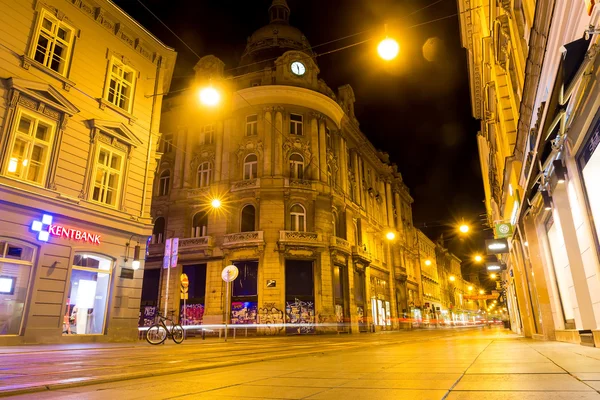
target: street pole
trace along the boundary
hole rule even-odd
[[[226,295],[225,316],[225,342],[227,342],[228,334],[228,328],[229,312],[230,302],[229,298],[230,294],[230,282],[226,282]]]
[[[167,317],[168,302],[169,296],[170,273],[171,266],[170,263],[170,256],[168,256],[167,267],[167,272],[166,291],[165,298],[164,313],[164,317]]]

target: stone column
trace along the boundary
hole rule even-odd
[[[361,204],[360,196],[360,179],[358,167],[358,158],[357,153],[356,151],[352,151],[351,155],[352,159],[352,163],[354,175],[355,179],[354,196],[355,199],[358,204]]]
[[[320,157],[319,148],[319,133],[318,118],[314,115],[310,120],[309,128],[310,128],[309,135],[310,133],[310,145],[312,156],[312,160],[310,160],[313,166],[310,177],[305,178],[316,180],[322,180],[322,176],[324,173],[323,169],[326,169],[326,160]]]
[[[558,184],[552,194],[554,203],[554,212],[555,220],[559,220],[567,254],[575,291],[575,295],[579,312],[575,314],[577,329],[596,329],[596,323],[586,274],[577,237],[577,230],[574,222],[570,203],[567,192],[567,185],[566,184]]]
[[[319,115],[317,118],[318,124],[318,135],[319,151],[318,156],[320,161],[321,175],[320,181],[327,184],[327,162],[326,141],[325,122],[323,116]],[[332,181],[334,172],[332,169]]]
[[[274,176],[283,176],[283,137],[281,133],[283,132],[283,117],[282,112],[278,110],[275,115],[275,129],[273,133],[275,136],[274,161]]]
[[[396,210],[396,225],[399,232],[403,229],[402,216],[402,211],[400,198],[399,193],[395,192],[394,195],[394,199]],[[393,217],[393,212],[392,215]]]
[[[265,111],[262,119],[262,123],[259,127],[259,137],[262,133],[264,146],[263,147],[263,176],[273,176],[272,169],[272,152],[275,151],[274,147],[272,144],[272,115],[270,111]]]
[[[528,245],[525,252],[529,259],[533,272],[532,277],[536,290],[540,311],[541,333],[545,340],[555,340],[555,327],[547,284],[545,278],[544,264],[541,257],[542,251],[536,231],[535,220],[526,217],[523,222],[525,232],[525,237],[527,241]]]
[[[177,133],[175,140],[175,158],[173,166],[172,179],[173,178],[172,187],[177,188],[182,187],[182,182],[183,178],[182,173],[182,166],[185,160],[185,155],[184,151],[186,134],[186,129],[180,129]]]
[[[348,180],[349,172],[347,167],[348,165],[346,145],[344,138],[340,134],[339,139],[339,161],[340,181],[339,183],[343,193],[348,194]]]
[[[213,179],[214,183],[219,182],[223,179],[221,172],[222,171],[223,153],[224,122],[220,122],[216,124],[216,130],[215,161],[213,167]]]
[[[185,133],[185,150],[183,166],[183,177],[182,188],[189,188],[192,186],[190,180],[191,182],[190,175],[191,170],[192,148],[193,148],[192,135],[188,129]]]
[[[388,217],[387,198],[384,180],[382,179],[379,180],[379,185],[378,189],[380,196],[380,201],[381,219],[379,222],[384,226],[388,224]]]
[[[387,210],[387,221],[388,225],[391,229],[395,229],[395,224],[393,211],[392,198],[391,186],[390,182],[386,182],[385,185],[385,195]]]

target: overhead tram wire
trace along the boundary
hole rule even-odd
[[[376,37],[371,37],[365,40],[312,56],[307,56],[298,60],[305,60],[314,59],[320,56],[330,54],[372,41]],[[195,55],[198,59],[202,58],[186,43],[174,32],[157,16],[149,8],[145,6],[141,0],[137,0],[143,7],[167,29]],[[417,24],[406,27],[408,29],[450,18],[459,15],[455,13],[447,16]],[[373,29],[353,34],[314,46],[312,48],[318,47],[368,32],[375,30]],[[280,57],[275,57],[270,59],[260,61],[256,63],[248,64],[242,67],[237,67],[224,71],[225,72],[247,67],[259,63],[277,60]],[[232,80],[257,73],[255,71],[237,75],[233,75],[220,80]],[[438,0],[401,18],[401,19],[410,16],[445,0]],[[237,91],[234,92],[243,99],[252,109],[260,111],[259,107],[252,104]],[[188,87],[179,90],[167,92],[144,97],[149,97],[174,93],[183,92],[192,88]],[[286,137],[272,122],[268,121],[270,125],[283,139]],[[337,189],[343,189],[339,184],[332,179],[331,184]],[[172,144],[171,146],[187,154],[185,150]],[[327,175],[327,171],[319,167],[318,171]],[[313,156],[307,166],[313,165]],[[347,195],[342,191],[344,197]]]

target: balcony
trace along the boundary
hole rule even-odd
[[[209,192],[209,186],[205,186],[207,187],[197,188],[187,189],[185,192],[186,198],[193,198],[201,196],[206,196]]]
[[[239,191],[242,190],[255,189],[260,188],[260,178],[254,178],[256,179],[251,179],[234,182],[231,187],[231,192]]]
[[[279,246],[289,246],[312,247],[324,247],[327,245],[323,241],[320,233],[312,232],[286,231],[280,231]]]
[[[352,252],[350,243],[346,240],[335,236],[330,237],[330,248],[333,249],[337,250],[349,255]]]
[[[211,236],[201,236],[203,237],[191,238],[185,238],[179,240],[179,253],[194,253],[203,252],[205,256],[209,256],[214,246],[214,238]]]
[[[370,264],[372,260],[371,254],[362,246],[352,246],[352,256],[355,260],[360,261],[367,264]]]
[[[149,244],[148,249],[148,253],[149,257],[163,256],[164,254],[164,243],[156,243],[152,244]]]
[[[224,236],[223,244],[222,247],[231,249],[232,248],[236,248],[254,246],[264,246],[264,242],[263,231],[252,231],[250,232],[244,232],[228,234]]]
[[[287,187],[310,190],[312,189],[312,182],[311,180],[307,180],[291,178],[285,178],[284,185],[286,187]]]

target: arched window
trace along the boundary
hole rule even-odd
[[[211,182],[211,166],[210,162],[205,162],[201,164],[200,164],[197,171],[197,186],[201,188],[209,186]]]
[[[164,170],[161,174],[159,180],[158,196],[163,196],[168,195],[170,187],[170,170]]]
[[[192,230],[191,237],[200,237],[207,236],[208,220],[208,212],[202,211],[195,214],[193,218],[192,225]]]
[[[254,205],[247,205],[242,209],[241,216],[241,227],[240,232],[250,232],[255,231],[256,213]]]
[[[296,153],[295,153],[290,156],[290,177],[293,179],[304,179],[304,160],[302,156]]]
[[[159,244],[164,242],[165,230],[165,218],[163,217],[159,217],[155,220],[154,225],[152,239],[152,243],[155,244]]]
[[[258,160],[256,155],[254,154],[249,154],[245,157],[244,162],[244,178],[242,179],[246,180],[255,179],[257,176],[257,168]]]
[[[294,204],[290,210],[290,218],[291,222],[290,226],[292,231],[306,231],[306,212],[303,206],[299,204]]]

